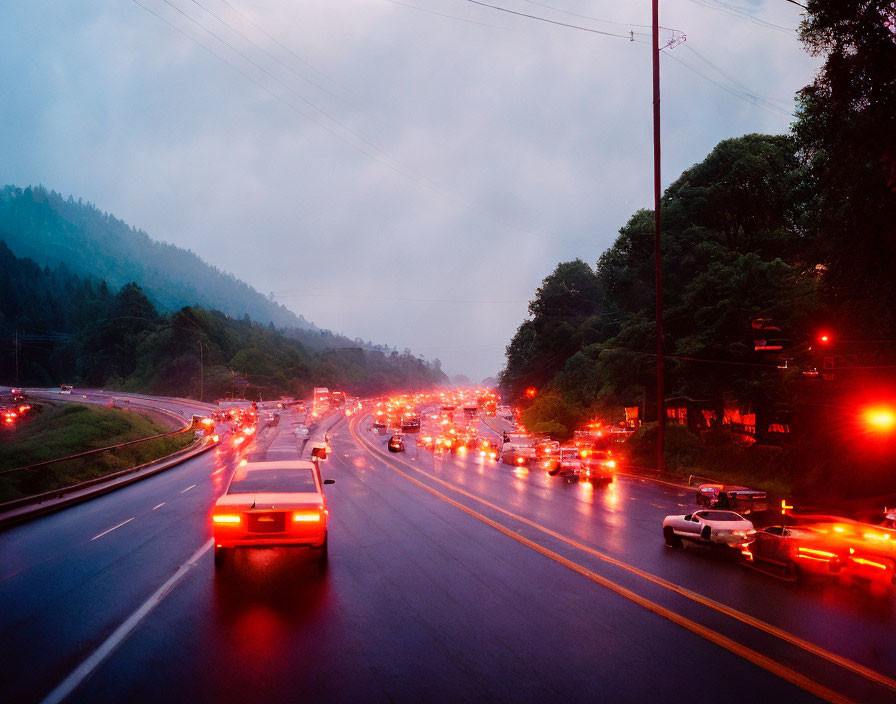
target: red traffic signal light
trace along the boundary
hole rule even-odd
[[[526,389],[525,394],[528,398],[534,398],[537,394],[537,389],[533,387],[530,387]]]
[[[863,417],[868,428],[873,431],[880,432],[891,432],[896,429],[896,410],[888,406],[876,406],[865,409]]]

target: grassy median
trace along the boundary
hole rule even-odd
[[[14,428],[4,428],[0,435],[0,470],[26,466],[83,452],[166,433],[168,429],[135,412],[69,402],[56,405],[43,404],[34,409],[34,416],[24,420]],[[99,453],[86,457],[0,475],[0,503],[61,488],[130,468],[164,456],[188,446],[193,439],[191,430],[176,435],[134,444],[117,450]]]

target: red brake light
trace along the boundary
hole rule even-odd
[[[297,511],[293,513],[293,522],[317,522],[321,520],[321,515],[319,510],[315,510],[313,511]]]
[[[238,524],[242,521],[240,515],[236,514],[214,514],[212,519],[214,523],[219,524]]]

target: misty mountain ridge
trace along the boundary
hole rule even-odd
[[[0,237],[17,256],[30,258],[42,266],[55,267],[63,263],[73,273],[105,280],[116,290],[129,282],[136,282],[159,311],[172,312],[191,305],[218,310],[234,318],[248,317],[263,324],[271,324],[317,348],[353,346],[360,343],[324,330],[267,297],[243,281],[207,263],[194,253],[171,244],[155,241],[145,232],[135,228],[94,206],[37,186],[23,189],[7,185],[0,192]]]

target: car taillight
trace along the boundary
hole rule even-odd
[[[813,560],[828,562],[837,558],[836,553],[804,547],[799,547],[797,557]]]
[[[293,522],[317,522],[321,520],[321,510],[314,510],[312,511],[297,511],[293,513]]]
[[[217,524],[239,524],[241,521],[241,516],[237,514],[213,514],[213,522]]]

